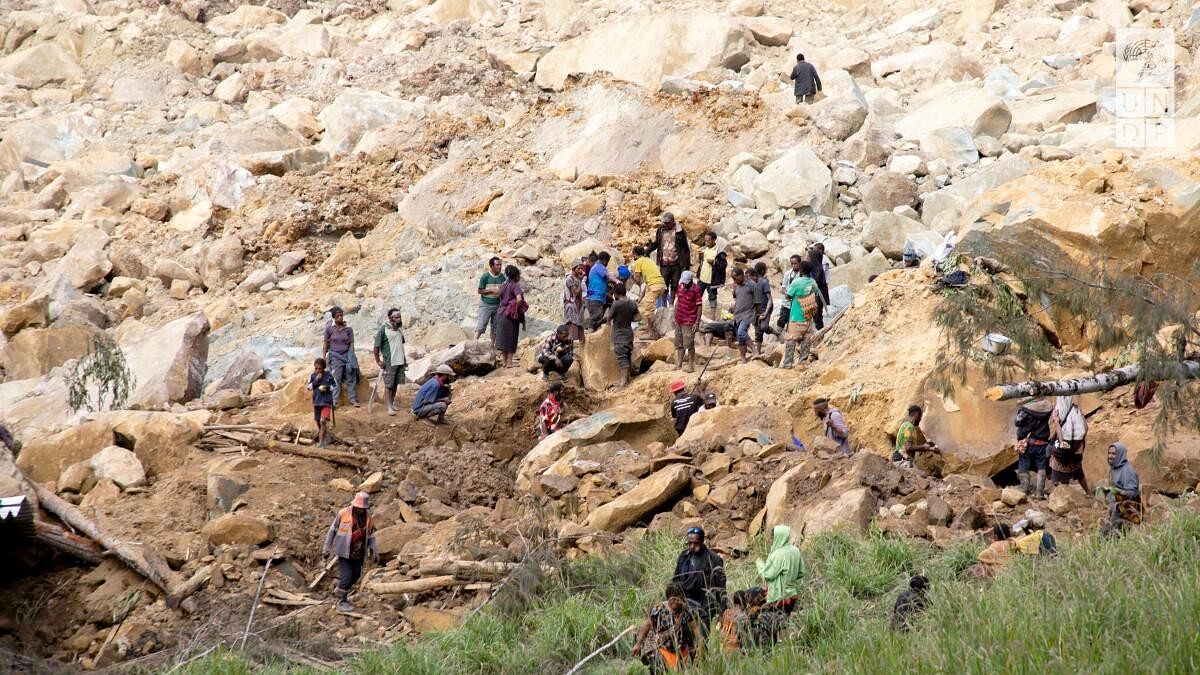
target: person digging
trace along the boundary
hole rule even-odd
[[[339,580],[333,594],[337,600],[336,611],[343,613],[353,612],[356,608],[349,600],[349,593],[362,574],[364,562],[368,560],[374,562],[378,560],[378,549],[373,521],[369,511],[369,495],[365,492],[358,492],[349,506],[340,509],[327,532],[323,549],[323,557],[333,553],[337,555]]]

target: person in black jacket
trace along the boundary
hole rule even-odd
[[[913,620],[926,609],[928,604],[927,591],[929,583],[927,578],[923,575],[914,575],[909,582],[909,588],[900,594],[897,598],[893,609],[892,626],[893,630],[908,631],[912,626]]]
[[[1017,430],[1018,472],[1021,490],[1035,499],[1044,499],[1049,456],[1048,451],[1051,434],[1050,420],[1054,405],[1047,399],[1038,399],[1024,404],[1019,407],[1014,423]],[[1036,483],[1030,483],[1030,471],[1036,472]]]
[[[713,618],[721,615],[727,605],[726,586],[726,577],[723,559],[705,545],[705,533],[701,527],[692,527],[687,530],[687,547],[678,557],[672,582],[681,584],[689,601],[698,604],[697,614],[702,636],[706,638]]]
[[[674,304],[677,288],[682,271],[691,269],[690,247],[685,230],[677,224],[672,212],[664,212],[661,217],[661,226],[656,231],[655,240],[647,248],[647,253],[656,252],[655,260],[664,278],[667,289],[667,305]]]
[[[824,328],[823,319],[824,310],[829,304],[829,290],[824,263],[825,247],[823,243],[817,242],[808,251],[808,259],[812,267],[811,276],[818,288],[819,292],[818,300],[821,307],[813,317],[814,327],[818,331]]]
[[[797,54],[797,63],[791,71],[790,79],[794,81],[794,93],[797,103],[812,103],[815,94],[822,90],[822,84],[814,66],[805,61],[804,54]]]

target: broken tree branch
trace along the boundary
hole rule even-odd
[[[171,593],[169,593],[166,601],[168,608],[177,609],[185,599],[197,591],[210,581],[213,572],[216,567],[216,562],[201,567],[188,579],[182,583],[175,586]]]
[[[1084,377],[1053,381],[1028,381],[1017,383],[996,385],[987,389],[985,395],[989,400],[1000,401],[1024,397],[1045,396],[1060,396],[1073,395],[1110,390],[1136,381],[1141,373],[1141,367],[1135,364],[1114,370]],[[1200,379],[1200,361],[1188,360],[1169,365],[1171,371],[1169,379]]]
[[[518,563],[473,561],[465,560],[453,560],[437,558],[426,558],[419,563],[419,573],[423,576],[437,576],[450,575],[459,579],[476,580],[495,580],[505,577],[518,567]]]
[[[340,451],[308,447],[276,440],[268,440],[265,447],[272,452],[288,454],[320,459],[338,464],[359,468],[364,468],[368,462],[368,458],[364,455]]]
[[[596,656],[610,648],[622,638],[637,628],[637,623],[627,628],[610,641],[596,650],[586,656],[572,667],[565,675],[573,675],[578,672],[583,666]]]
[[[169,594],[171,589],[171,581],[163,575],[161,570],[149,564],[141,554],[123,542],[107,534],[75,507],[34,481],[29,481],[36,491],[41,507],[59,517],[64,522],[92,539],[121,560],[128,566],[156,585],[164,592]]]

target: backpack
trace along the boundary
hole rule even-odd
[[[806,320],[810,320],[820,311],[820,307],[817,296],[817,290],[814,285],[809,294],[801,296],[798,299]]]

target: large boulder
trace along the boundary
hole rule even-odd
[[[763,447],[777,442],[788,443],[792,436],[792,421],[785,409],[771,406],[742,406],[725,405],[710,409],[704,409],[693,415],[684,433],[678,437],[674,445],[676,451],[690,451],[695,454],[720,450],[727,445],[736,445],[743,440],[751,439]]]
[[[613,326],[605,325],[599,330],[590,334],[578,353],[579,370],[585,387],[597,391],[604,391],[620,383],[620,367],[613,350],[611,334]],[[636,371],[640,358],[635,348],[633,366]]]
[[[273,528],[267,519],[239,513],[230,513],[211,520],[203,526],[202,531],[213,545],[256,545],[268,542],[273,538]]]
[[[442,26],[458,21],[465,21],[472,25],[483,22],[492,22],[503,19],[503,15],[493,0],[437,0],[431,4],[417,12],[415,16],[419,19]]]
[[[685,464],[672,464],[659,470],[641,481],[631,490],[592,512],[587,521],[587,527],[594,530],[601,530],[617,533],[637,523],[684,490],[691,483],[691,469]]]
[[[890,481],[888,474],[897,472],[887,459],[868,453],[858,453],[853,460],[843,460],[839,466],[831,466],[826,462],[810,459],[787,471],[772,484],[766,499],[766,530],[781,524],[790,526],[794,532],[804,532],[806,536],[843,529],[865,534],[877,510],[878,500],[875,486]]]
[[[868,285],[870,279],[890,270],[891,265],[887,257],[878,249],[874,249],[868,255],[852,260],[845,264],[834,267],[828,271],[827,276],[830,287],[845,285],[852,292],[856,293]]]
[[[759,210],[769,212],[779,209],[793,208],[810,211],[815,214],[830,214],[834,200],[832,174],[823,161],[807,146],[796,146],[786,152],[778,159],[766,166],[754,182],[754,200]]]
[[[1081,81],[1037,90],[1022,98],[1013,100],[1008,103],[1012,116],[1012,130],[1019,133],[1038,133],[1047,128],[1058,125],[1090,121],[1097,111],[1098,95],[1093,81]]]
[[[68,360],[78,358],[89,352],[92,337],[99,331],[92,325],[73,325],[71,326],[23,330],[6,343],[0,355],[0,361],[8,379],[15,380],[42,376]]]
[[[919,143],[921,151],[930,159],[942,159],[952,168],[957,168],[962,166],[976,163],[979,159],[979,152],[973,137],[968,129],[960,127],[947,127],[928,132],[921,137]]]
[[[658,425],[664,416],[660,410],[652,411],[633,406],[620,406],[601,411],[572,422],[539,442],[522,459],[517,471],[516,488],[522,491],[533,491],[537,478],[570,450],[577,447],[597,444],[605,441],[623,439],[637,439]]]
[[[0,331],[6,336],[12,336],[26,328],[44,326],[49,324],[49,311],[50,299],[48,295],[41,294],[11,306],[0,313]]]
[[[9,55],[0,61],[0,73],[9,75],[22,87],[36,89],[49,84],[70,84],[82,77],[82,70],[72,55],[57,43],[44,42]]]
[[[456,376],[485,375],[495,369],[495,353],[490,340],[468,340],[410,363],[406,370],[406,378],[421,385],[442,364],[454,369]]]
[[[920,222],[891,211],[877,211],[870,214],[866,225],[863,230],[861,242],[863,246],[869,249],[879,249],[886,257],[894,259],[900,259],[903,253],[906,241],[913,235],[926,230],[925,226]]]
[[[171,403],[188,401],[200,396],[207,365],[209,322],[202,312],[171,321],[156,330],[135,321],[123,324],[118,332],[120,345],[125,354],[127,364],[135,382],[128,401],[129,407],[154,408]]]
[[[243,270],[243,247],[241,239],[234,235],[228,235],[215,240],[206,250],[200,268],[200,277],[205,287],[210,289],[219,288],[234,279]]]
[[[120,410],[96,414],[95,420],[109,426],[122,445],[131,449],[151,474],[162,474],[175,469],[186,459],[189,447],[203,435],[203,422],[207,414],[203,411],[185,414],[157,411]]]
[[[17,465],[31,481],[46,482],[56,479],[64,469],[73,464],[87,461],[98,452],[114,443],[114,435],[111,425],[98,421],[90,421],[75,426],[53,435],[40,437],[26,441],[17,459]]]
[[[239,497],[249,489],[250,478],[247,472],[261,465],[261,460],[251,456],[235,456],[214,460],[209,464],[206,486],[206,503],[210,518],[216,518],[233,511]]]
[[[1007,155],[973,173],[969,176],[935,192],[924,194],[921,211],[922,221],[932,229],[943,233],[957,230],[963,221],[973,222],[972,210],[967,208],[969,204],[990,190],[1024,175],[1029,172],[1032,166],[1028,160],[1017,155]]]
[[[820,101],[812,106],[812,115],[815,126],[828,138],[835,141],[844,141],[861,128],[867,116],[868,109],[856,99],[849,97],[831,97]]]
[[[317,117],[325,130],[319,147],[335,157],[351,152],[366,132],[379,127],[395,125],[422,119],[427,112],[424,105],[394,98],[375,91],[352,89],[341,92]]]
[[[123,490],[132,487],[138,487],[144,485],[146,481],[146,475],[145,470],[135,454],[127,449],[117,446],[108,446],[90,458],[89,463],[94,476],[98,480],[107,478]]]
[[[918,193],[916,183],[905,175],[889,171],[882,171],[871,177],[861,189],[862,205],[868,214],[883,211],[891,212],[896,208],[902,206],[912,206],[916,204]],[[872,245],[863,243],[868,249]]]
[[[538,61],[535,82],[545,89],[561,89],[570,75],[606,71],[616,78],[632,82],[649,89],[657,89],[664,76],[688,77],[698,72],[721,66],[737,70],[748,61],[746,31],[735,18],[702,11],[664,11],[619,18],[608,22],[585,34],[557,45]]]
[[[953,83],[935,89],[923,96],[924,102],[913,108],[895,123],[895,130],[905,139],[917,141],[927,134],[942,128],[951,127],[967,128],[973,136],[986,135],[997,139],[1007,131],[1012,120],[1012,114],[1003,100],[974,85]]]
[[[247,4],[239,6],[230,13],[212,18],[204,26],[211,32],[220,36],[228,36],[261,29],[267,26],[275,24],[281,24],[288,20],[284,13],[267,7]]]
[[[210,392],[225,390],[235,390],[244,395],[250,393],[250,389],[254,382],[264,377],[264,363],[262,357],[256,352],[252,350],[247,350],[238,355],[222,377],[206,389]]]

